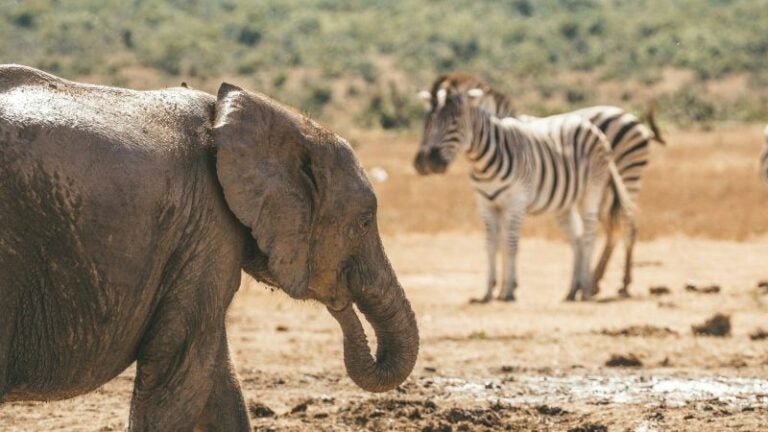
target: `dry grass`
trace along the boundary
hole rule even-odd
[[[768,233],[768,212],[764,210],[768,199],[768,192],[758,177],[758,159],[762,144],[762,125],[722,125],[711,131],[685,130],[665,131],[668,147],[654,145],[651,164],[647,170],[640,198],[639,228],[641,241],[677,234],[716,239],[742,240],[759,237]],[[445,176],[419,177],[411,165],[419,140],[418,134],[353,133],[354,140],[359,143],[358,153],[366,169],[381,165],[389,174],[389,180],[375,185],[379,199],[379,218],[382,231],[387,234],[419,232],[478,232],[483,229],[475,207],[474,197],[467,178],[468,164],[463,160],[457,161]],[[524,230],[525,235],[560,239],[562,235],[552,217],[543,216],[526,219]]]

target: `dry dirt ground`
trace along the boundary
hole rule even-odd
[[[457,173],[443,183],[430,179],[433,190],[420,205],[414,193],[424,187],[407,166],[412,147],[404,144],[361,146],[359,152],[366,168],[382,165],[391,177],[377,186],[385,246],[418,316],[421,336],[421,354],[411,377],[396,391],[377,395],[360,392],[343,372],[340,330],[322,306],[298,302],[246,279],[228,315],[231,343],[255,430],[295,431],[310,430],[349,431],[367,430],[450,431],[498,430],[529,431],[768,431],[768,338],[751,340],[758,329],[768,330],[768,288],[758,288],[758,281],[768,280],[768,238],[764,230],[728,224],[766,223],[767,198],[758,183],[749,149],[759,152],[759,130],[756,126],[734,136],[755,137],[756,142],[736,141],[737,157],[704,133],[698,141],[691,133],[673,135],[686,143],[660,154],[653,175],[663,175],[665,167],[676,180],[670,187],[655,178],[649,180],[642,204],[641,228],[647,237],[637,245],[635,279],[630,300],[614,297],[620,278],[620,251],[613,261],[597,302],[563,303],[570,270],[570,251],[549,222],[532,221],[519,258],[520,285],[517,303],[470,304],[468,300],[483,293],[485,277],[483,242],[471,199],[454,211],[457,227],[417,228],[442,216],[427,203],[468,194],[468,187]],[[15,403],[0,407],[0,431],[106,431],[126,428],[133,372],[132,368],[93,394],[55,403]],[[695,336],[690,326],[700,324],[718,312],[730,316],[730,336]],[[711,222],[705,224],[690,189],[726,196],[729,208],[722,212],[706,202]],[[703,287],[719,285],[719,292],[706,294],[685,289],[687,284]],[[635,367],[610,367],[605,364],[618,355]],[[652,295],[649,288],[667,287],[668,295]],[[695,165],[687,159],[697,158],[700,177],[690,178]],[[673,227],[654,227],[665,218],[678,224]],[[744,191],[732,197],[722,191]],[[708,157],[700,156],[695,149],[706,150]],[[678,222],[675,214],[690,215]]]
[[[376,396],[359,391],[344,374],[341,356],[341,333],[332,319],[319,305],[297,302],[252,282],[244,284],[229,315],[229,330],[246,397],[253,410],[255,430],[600,430],[600,424],[612,431],[692,430],[768,430],[768,339],[751,341],[749,335],[761,326],[768,329],[768,294],[755,287],[759,278],[767,278],[768,240],[745,243],[669,238],[640,244],[637,253],[637,275],[631,300],[617,300],[613,295],[620,276],[617,265],[610,270],[600,301],[581,304],[563,303],[568,276],[569,248],[562,243],[536,239],[526,241],[520,257],[521,281],[518,304],[469,305],[468,299],[483,292],[482,238],[477,235],[441,234],[388,237],[385,244],[418,315],[422,344],[420,358],[410,379],[396,391]],[[128,371],[96,393],[59,403],[14,403],[0,409],[1,431],[121,430],[125,427],[133,373]],[[733,330],[729,338],[693,336],[690,325],[699,324],[717,312],[730,315]],[[637,356],[643,366],[631,368],[613,368],[604,366],[613,354]],[[716,294],[691,293],[684,288],[691,278],[699,285],[719,284],[722,290]],[[649,295],[649,286],[666,285],[672,293],[662,296]]]

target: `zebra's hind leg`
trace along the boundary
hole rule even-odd
[[[589,300],[592,296],[593,280],[591,270],[591,256],[592,258],[595,242],[597,221],[598,217],[597,212],[597,205],[593,208],[588,208],[584,213],[582,217],[583,221],[583,229],[581,245],[582,246],[581,259],[581,266],[580,270],[579,283],[582,293],[582,300]]]
[[[636,227],[634,219],[626,218],[624,222],[625,227],[624,240],[626,250],[623,283],[622,287],[619,291],[619,295],[623,297],[629,297],[629,293],[628,288],[632,281],[632,271],[633,251],[636,238]]]
[[[483,303],[491,301],[493,297],[493,293],[497,282],[496,277],[497,272],[496,268],[500,230],[500,212],[484,201],[484,197],[478,197],[478,202],[485,227],[486,235],[486,248],[488,269],[486,291],[484,297],[477,299],[472,299],[469,301]]]
[[[600,289],[600,283],[605,274],[605,272],[615,246],[615,232],[618,226],[617,220],[613,214],[608,214],[603,222],[606,235],[604,248],[593,274],[593,289],[592,294],[595,295],[599,293]]]
[[[572,247],[574,256],[572,277],[569,291],[565,299],[567,301],[575,301],[577,292],[583,288],[580,284],[580,272],[582,268],[582,263],[583,259],[582,254],[582,236],[583,228],[581,218],[575,207],[561,213],[558,217],[558,221],[561,227],[565,232]]]

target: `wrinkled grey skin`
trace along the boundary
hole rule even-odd
[[[0,402],[65,399],[97,388],[137,361],[137,371],[130,414],[130,431],[249,430],[247,414],[226,343],[225,312],[240,282],[241,269],[299,299],[314,299],[324,304],[343,328],[345,365],[351,378],[364,389],[385,392],[408,377],[418,354],[418,334],[414,315],[383,250],[376,226],[376,198],[349,146],[340,137],[267,98],[224,83],[217,97],[185,88],[150,91],[135,91],[73,83],[23,66],[0,66],[0,363]],[[373,359],[352,304],[365,314],[377,333],[378,351]]]

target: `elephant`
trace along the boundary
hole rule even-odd
[[[128,425],[130,431],[249,430],[249,417],[229,353],[224,314],[240,284],[242,272],[281,290],[294,299],[320,301],[342,328],[345,370],[353,382],[366,391],[379,392],[393,389],[408,377],[418,356],[419,340],[415,315],[383,248],[376,223],[377,199],[348,142],[314,121],[264,95],[223,82],[215,96],[185,87],[142,91],[72,82],[26,66],[2,65],[0,73],[0,402],[65,399],[91,391],[137,363]],[[372,356],[355,306],[372,325],[377,339],[376,356]]]

